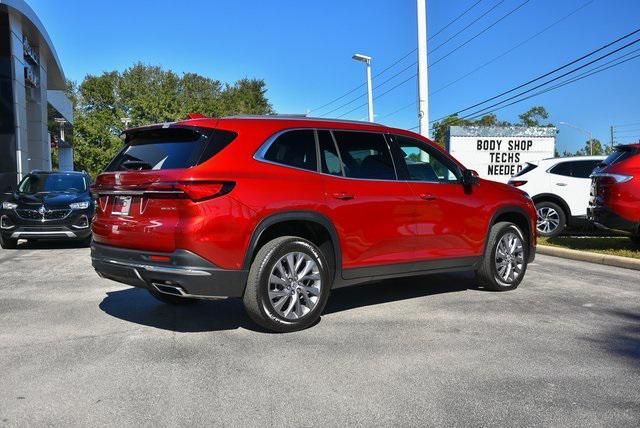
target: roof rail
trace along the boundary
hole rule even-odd
[[[275,114],[273,115],[235,115],[222,117],[222,119],[252,119],[275,120],[290,120],[313,121],[320,121],[331,122],[348,123],[361,124],[384,127],[385,125],[373,122],[352,120],[338,119],[329,118],[311,117],[307,116],[304,114]]]

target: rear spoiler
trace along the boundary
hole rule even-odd
[[[188,141],[203,137],[210,137],[214,129],[210,128],[191,126],[186,126],[175,123],[168,123],[164,124],[158,124],[129,129],[124,131],[119,135],[126,145],[134,138],[141,139],[158,139],[167,138]]]

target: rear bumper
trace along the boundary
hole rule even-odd
[[[199,256],[186,250],[177,250],[172,253],[145,252],[138,250],[125,249],[98,244],[94,242],[91,247],[92,266],[100,276],[125,284],[189,298],[212,299],[230,297],[241,297],[244,291],[248,274],[247,270],[235,270],[221,269]],[[155,262],[150,260],[150,256],[162,256],[169,257],[171,261],[163,262]]]
[[[587,218],[591,221],[599,228],[617,231],[629,234],[637,234],[639,232],[639,224],[626,219],[607,208],[596,206],[590,206],[587,210]]]

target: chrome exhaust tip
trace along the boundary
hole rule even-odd
[[[171,295],[183,297],[188,296],[181,287],[174,285],[151,282],[152,285],[158,292]]]

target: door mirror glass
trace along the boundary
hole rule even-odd
[[[479,176],[477,172],[473,170],[467,169],[463,171],[462,176],[462,181],[464,186],[473,186],[478,184],[479,182]]]

